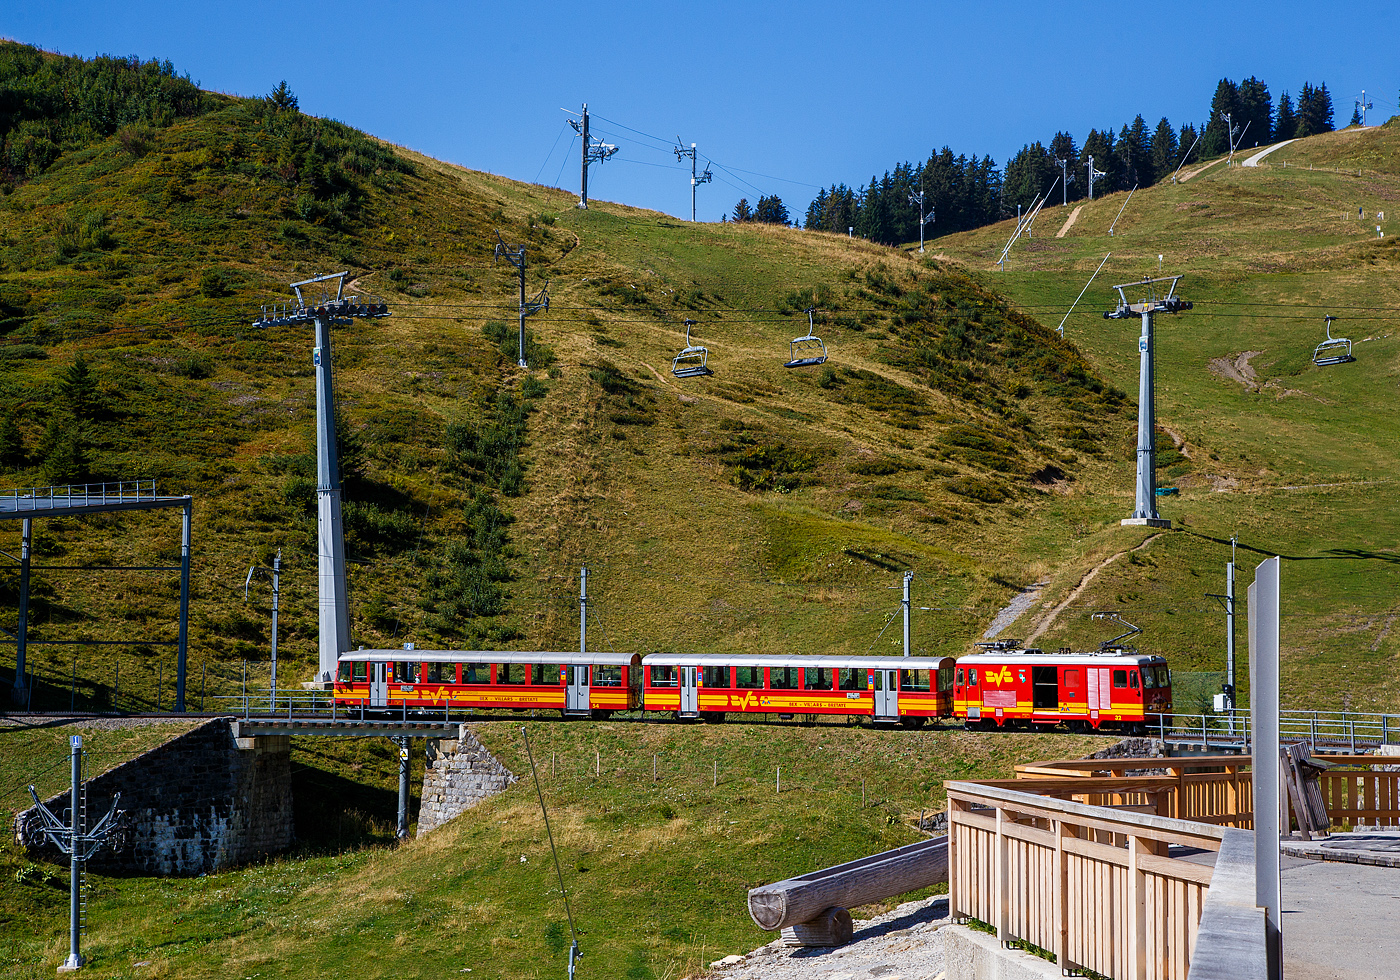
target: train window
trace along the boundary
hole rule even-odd
[[[770,687],[774,689],[797,689],[799,685],[799,667],[771,667],[769,671],[770,679]]]
[[[1165,666],[1160,665],[1155,668],[1157,679],[1157,686],[1163,688],[1170,687],[1171,682],[1169,669]]]
[[[592,682],[594,686],[617,687],[622,687],[622,665],[596,665],[593,669],[593,675]]]
[[[519,663],[510,663],[497,665],[497,679],[500,684],[526,684],[528,679],[528,665]]]
[[[1137,669],[1129,670],[1129,679],[1130,687],[1136,691],[1139,687],[1139,672]]]
[[[362,681],[366,680],[367,674],[366,662],[354,662],[352,677],[356,681]]]
[[[959,686],[963,686],[965,679],[964,668],[957,668],[956,679],[956,684]]]
[[[650,684],[654,687],[678,687],[677,670],[676,666],[651,666]]]
[[[805,667],[803,671],[803,689],[808,690],[831,690],[834,683],[831,668],[815,667]]]
[[[951,691],[953,684],[953,667],[943,667],[937,672],[938,676],[938,691],[945,692]]]
[[[976,668],[969,668],[968,673],[968,684],[971,686],[976,686],[978,682],[977,679],[977,672]]]
[[[740,666],[735,668],[735,687],[742,689],[761,689],[764,685],[764,672],[762,667],[752,666]]]
[[[350,662],[342,662],[339,667],[338,678],[340,682],[349,682],[352,680],[354,664]]]
[[[838,668],[838,689],[842,691],[861,691],[866,689],[866,671],[862,668],[847,668]]]
[[[418,665],[410,662],[396,662],[393,666],[393,681],[397,683],[416,683],[418,680]]]
[[[1064,683],[1067,688],[1074,689],[1078,689],[1081,684],[1081,672],[1079,668],[1067,668],[1064,672]]]
[[[428,683],[456,683],[456,665],[451,663],[428,663],[426,667],[426,678]]]
[[[730,680],[730,668],[726,666],[706,666],[702,668],[701,686],[712,688],[728,688],[732,686]]]
[[[560,665],[538,663],[531,665],[532,673],[531,683],[535,685],[558,685],[560,681]]]
[[[461,682],[468,684],[490,684],[490,665],[483,663],[466,663],[461,666]],[[502,682],[504,682],[504,667],[502,667]]]
[[[1114,689],[1122,689],[1127,688],[1127,671],[1122,669],[1116,669],[1112,671],[1113,685]]]
[[[1149,666],[1142,668],[1141,672],[1142,676],[1142,687],[1145,689],[1151,689],[1155,687],[1155,674],[1153,668]]]
[[[901,670],[899,687],[900,691],[921,692],[930,692],[930,672],[926,670]]]

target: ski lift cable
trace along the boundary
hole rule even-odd
[[[550,150],[538,171],[533,183],[538,183],[544,169],[547,164],[552,157],[557,146],[564,133],[568,130],[567,123],[561,125],[559,133]]]
[[[567,893],[565,889],[560,865],[543,795],[528,736],[527,726],[521,725],[522,736],[531,768],[534,782],[548,836],[561,894],[569,923],[572,942],[570,953],[569,972],[571,979],[574,973],[574,962],[580,954],[575,926]]]

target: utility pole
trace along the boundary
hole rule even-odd
[[[587,617],[587,579],[588,571],[586,567],[582,567],[580,571],[580,593],[579,597],[580,617],[580,654],[584,655],[587,651],[586,639]]]
[[[1226,677],[1221,693],[1216,695],[1214,707],[1216,711],[1229,713],[1232,731],[1236,704],[1235,613],[1235,576],[1236,568],[1235,555],[1238,536],[1231,535],[1231,559],[1226,565],[1226,594],[1207,594],[1206,598],[1215,598],[1221,601],[1226,613]]]
[[[549,310],[548,280],[534,299],[526,301],[526,248],[522,245],[512,245],[505,243],[497,229],[498,243],[495,249],[495,261],[504,258],[518,270],[519,299],[518,316],[519,325],[518,366],[527,370],[529,366],[526,357],[526,321],[528,317],[543,310]]]
[[[22,523],[20,564],[19,611],[16,635],[16,669],[14,682],[11,694],[12,701],[17,705],[27,705],[29,694],[25,681],[27,650],[27,626],[30,583],[32,540],[32,518],[23,518]]]
[[[1227,166],[1233,166],[1233,155],[1237,146],[1236,137],[1237,133],[1242,139],[1243,135],[1232,122],[1232,115],[1223,111],[1219,111],[1219,117],[1226,122],[1227,128],[1227,137],[1229,145],[1229,157],[1227,162]],[[1246,123],[1245,130],[1247,131],[1249,123]]]
[[[315,345],[313,351],[316,392],[317,513],[319,633],[317,683],[332,684],[338,671],[340,654],[351,649],[348,598],[332,371],[331,325],[350,323],[353,318],[378,318],[390,316],[386,303],[375,302],[361,303],[358,296],[344,295],[346,272],[322,275],[290,284],[296,296],[295,304],[264,308],[252,324],[256,327],[315,322]],[[308,304],[301,288],[333,281],[337,283],[336,296]]]
[[[582,121],[569,120],[570,125],[582,136],[581,171],[581,181],[580,200],[577,206],[582,209],[588,209],[588,170],[590,163],[604,161],[617,152],[618,147],[590,137],[588,105],[584,103],[582,107]]]
[[[935,220],[936,209],[930,208],[926,218],[923,210],[925,195],[921,184],[917,192],[910,190],[909,195],[909,204],[918,206],[920,217],[919,225],[920,233],[920,253],[924,253],[924,225]]]
[[[708,162],[704,172],[697,176],[697,150],[694,141],[686,150],[679,136],[677,136],[677,145],[673,149],[678,162],[688,155],[692,164],[692,173],[690,181],[692,205],[692,222],[696,222],[696,189],[698,185],[711,182],[713,178]]]
[[[1106,172],[1096,170],[1094,167],[1094,159],[1091,154],[1088,158],[1088,182],[1089,186],[1088,191],[1089,200],[1093,200],[1094,183],[1096,179],[1106,176]]]
[[[902,609],[903,615],[903,656],[907,657],[911,656],[910,641],[910,614],[911,610],[910,597],[910,587],[914,574],[912,570],[906,570],[903,577]]]
[[[1361,115],[1361,124],[1364,128],[1366,124],[1366,115],[1368,110],[1373,107],[1371,103],[1366,100],[1366,93],[1363,88],[1360,99],[1356,101],[1357,108]]]
[[[1160,517],[1155,508],[1155,378],[1154,374],[1153,317],[1158,312],[1176,313],[1193,308],[1191,303],[1175,296],[1175,289],[1182,275],[1172,277],[1146,278],[1140,282],[1116,285],[1120,300],[1117,309],[1103,313],[1104,319],[1125,319],[1135,316],[1141,316],[1142,332],[1139,339],[1140,371],[1136,489],[1134,514],[1119,523],[1129,525],[1170,528],[1171,522]],[[1146,295],[1138,302],[1129,302],[1122,290],[1141,286]],[[1161,283],[1170,283],[1164,295],[1159,295]]]
[[[270,694],[271,708],[275,711],[277,686],[278,646],[278,620],[280,589],[280,569],[281,549],[278,548],[271,571],[272,596],[270,659]],[[267,573],[268,569],[261,566],[254,566],[249,569],[245,583],[245,603],[248,599],[251,582],[255,574],[260,571]]]
[[[41,829],[53,844],[70,858],[70,953],[57,972],[70,972],[80,969],[85,961],[80,952],[80,935],[83,929],[82,885],[85,876],[84,865],[117,829],[119,793],[114,795],[111,809],[93,828],[91,832],[86,831],[86,798],[82,778],[82,735],[74,735],[70,737],[71,759],[71,784],[69,800],[70,820],[67,828],[38,798],[33,784],[28,787],[41,823]]]
[[[401,841],[408,837],[409,816],[410,750],[410,737],[402,736],[397,739],[399,747],[399,770],[398,803],[396,838]]]
[[[1073,174],[1069,172],[1069,162],[1068,158],[1057,158],[1056,161],[1062,170],[1062,206],[1067,206],[1067,192],[1068,184],[1072,182],[1074,178]]]

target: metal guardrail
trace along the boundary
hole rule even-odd
[[[6,508],[14,512],[58,509],[75,501],[110,503],[154,499],[158,497],[154,480],[138,480],[107,483],[17,488],[0,494],[0,501],[7,501],[10,506]]]
[[[1344,748],[1353,753],[1361,749],[1371,749],[1381,745],[1400,743],[1400,715],[1376,713],[1309,711],[1280,711],[1280,740],[1286,742],[1304,742],[1314,749]],[[1174,715],[1169,723],[1163,719],[1156,727],[1155,734],[1164,741],[1212,746],[1248,746],[1251,741],[1248,712],[1237,711],[1231,714]]]

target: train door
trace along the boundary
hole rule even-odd
[[[587,713],[590,708],[590,676],[591,666],[584,664],[579,665],[568,665],[566,673],[566,700],[565,709],[567,713]]]
[[[898,714],[897,698],[898,694],[897,674],[895,670],[877,669],[872,671],[874,679],[874,718],[896,718]]]
[[[678,670],[679,698],[679,714],[683,716],[694,715],[698,713],[698,695],[697,676],[699,668],[692,666],[680,666]]]
[[[1058,673],[1058,667],[1054,665],[1037,665],[1032,667],[1033,705],[1035,711],[1057,711],[1060,703]]]
[[[1108,711],[1111,706],[1111,669],[1090,667],[1087,671],[1088,689],[1088,708],[1091,722],[1097,722],[1101,711]]]
[[[370,662],[368,666],[369,670],[369,699],[371,707],[387,707],[389,663],[385,662]]]

